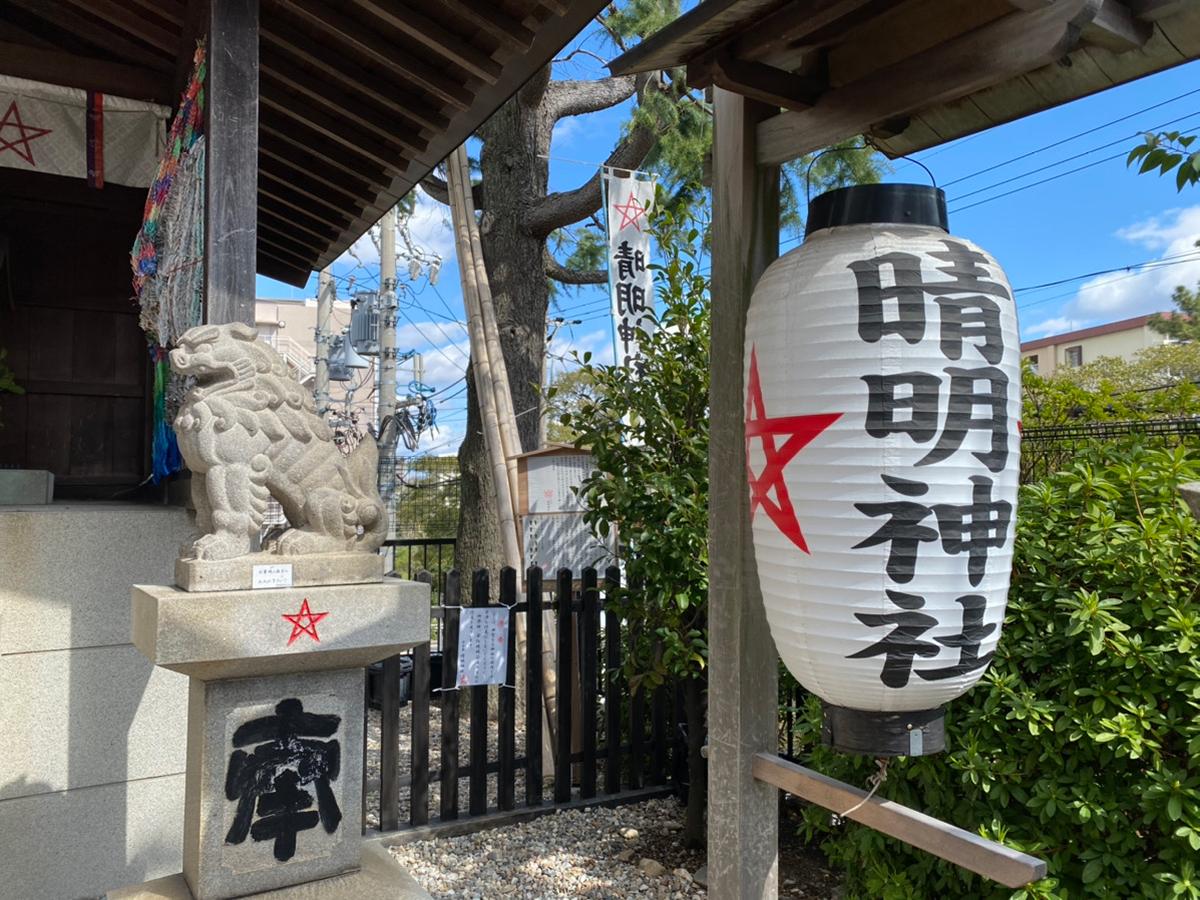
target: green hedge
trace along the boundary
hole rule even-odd
[[[1013,892],[853,823],[833,825],[826,810],[807,809],[805,829],[845,874],[848,896],[869,898],[1200,897],[1200,531],[1175,490],[1180,483],[1200,480],[1200,452],[1105,445],[1082,454],[1072,469],[1021,489],[1014,578],[1006,622],[995,661],[980,684],[948,707],[948,753],[926,758],[896,760],[879,794],[1048,859],[1050,876],[1027,890]],[[797,728],[817,770],[860,785],[875,768],[872,760],[838,755],[819,745],[819,711],[813,701]]]

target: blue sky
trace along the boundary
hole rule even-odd
[[[1200,132],[1200,65],[1198,61],[917,154],[947,192],[952,232],[975,241],[1001,261],[1016,292],[1023,338],[1029,339],[1171,308],[1170,293],[1176,284],[1196,285],[1200,278],[1200,188],[1176,192],[1173,176],[1140,175],[1125,166],[1124,156],[1144,131],[1163,128]],[[446,261],[435,285],[424,271],[412,282],[403,271],[399,345],[423,353],[427,383],[439,390],[439,432],[423,441],[423,448],[436,454],[456,451],[465,417],[462,379],[467,342],[447,208],[423,197],[410,227],[415,243]],[[551,190],[567,190],[588,179],[618,137],[627,110],[618,108],[559,123],[551,152]],[[611,355],[604,288],[591,288],[559,295],[559,313],[583,323],[561,329],[550,351],[557,358],[580,348]],[[377,255],[368,240],[356,244],[358,260],[347,256],[334,267],[343,299],[354,285],[369,288],[378,284]],[[304,290],[258,277],[259,298],[315,297],[315,275]],[[604,74],[598,62],[580,54],[556,67],[556,77],[585,78]],[[923,170],[899,159],[885,180],[926,182]],[[608,55],[593,34],[574,44]],[[1131,270],[1085,278],[1076,276],[1127,266]],[[1027,288],[1066,279],[1061,285],[1035,290]],[[566,364],[560,357],[551,363],[559,369]]]

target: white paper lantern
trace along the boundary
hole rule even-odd
[[[970,242],[947,233],[944,193],[915,185],[872,185],[835,190],[812,201],[805,243],[769,266],[754,292],[746,332],[746,435],[754,546],[767,616],[780,656],[799,682],[826,703],[826,741],[842,749],[879,755],[918,755],[943,749],[942,707],[978,681],[998,642],[1009,584],[1019,465],[1020,363],[1015,305],[1005,275],[993,259]]]

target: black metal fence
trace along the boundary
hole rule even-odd
[[[477,571],[472,578],[469,606],[509,608],[507,671],[503,686],[458,688],[459,628],[464,586],[457,570],[447,574],[444,602],[430,611],[442,641],[440,666],[432,667],[429,643],[412,652],[409,755],[401,765],[401,656],[385,660],[382,680],[378,822],[384,832],[401,829],[400,795],[407,790],[408,829],[497,813],[546,809],[578,801],[600,800],[685,782],[687,752],[682,690],[672,685],[629,693],[622,673],[624,624],[608,602],[621,578],[617,567],[609,567],[601,583],[595,569],[584,569],[578,582],[567,569],[559,570],[550,591],[539,568],[527,569],[523,597],[518,597],[516,571],[503,568],[495,602],[487,571]],[[549,723],[553,777],[543,778],[543,616],[553,615],[557,646],[555,712]],[[525,615],[526,647],[524,674],[525,717],[517,716],[516,616]],[[463,696],[468,697],[467,759],[460,757]],[[460,783],[466,779],[466,809],[460,808]],[[432,724],[441,725],[436,747],[431,747]],[[431,789],[438,786],[439,802],[431,804]],[[371,794],[374,783],[367,783],[363,795]],[[524,781],[519,799],[517,781]]]
[[[1042,479],[1056,471],[1069,468],[1074,458],[1081,449],[1099,442],[1136,439],[1148,447],[1173,447],[1182,444],[1198,447],[1200,440],[1200,418],[1194,417],[1070,424],[1029,428],[1023,431],[1021,445],[1021,483],[1028,483]]]
[[[424,572],[430,575],[434,604],[440,603],[447,575],[455,566],[456,539],[452,537],[440,538],[391,539],[384,542],[384,546],[392,550],[392,568],[395,574],[411,579]]]

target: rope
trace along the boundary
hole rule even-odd
[[[848,810],[839,814],[835,813],[833,817],[833,824],[837,825],[868,803],[882,784],[887,780],[890,758],[876,758],[877,772],[868,778],[868,782],[871,786],[869,793]]]

